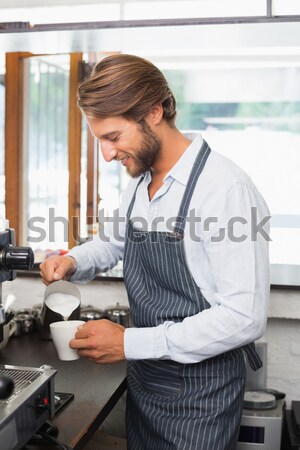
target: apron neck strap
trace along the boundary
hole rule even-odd
[[[191,171],[185,191],[182,200],[176,220],[174,229],[174,233],[183,235],[187,216],[190,203],[196,185],[199,177],[203,170],[211,150],[209,146],[204,139],[201,148],[196,158]]]
[[[144,179],[144,175],[142,175],[136,187],[132,198],[128,208],[126,216],[127,220],[127,222],[129,221],[133,207],[135,202],[136,196],[137,191],[139,186],[143,180]]]

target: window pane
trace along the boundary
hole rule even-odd
[[[245,56],[239,60],[226,57],[226,64],[216,57],[204,62],[174,61],[174,70],[172,70],[170,60],[165,66],[161,60],[160,65],[171,85],[178,101],[178,119],[177,124],[181,130],[199,130],[214,150],[224,154],[236,162],[249,173],[268,203],[272,217],[272,225],[270,249],[271,264],[300,264],[300,206],[297,194],[300,190],[300,69],[297,57],[289,58],[284,56],[257,58]]]
[[[199,131],[213,148],[233,160],[248,173],[267,201],[272,216],[271,225],[270,260],[274,268],[300,266],[300,206],[297,194],[300,190],[300,65],[298,55],[274,48],[262,48],[225,51],[219,54],[213,52],[198,56],[164,56],[157,51],[157,56],[147,57],[165,73],[177,100],[178,112],[177,125],[183,132],[192,131]],[[100,205],[110,216],[117,207],[123,189],[120,177],[123,173],[122,166],[116,163],[105,163],[102,159],[101,163],[100,194],[103,199]],[[276,284],[276,278],[271,281]]]
[[[104,226],[104,222],[107,217],[110,219],[113,217],[114,211],[118,210],[121,200],[122,194],[128,183],[130,178],[126,171],[126,169],[117,161],[106,162],[103,157],[99,148],[100,157],[99,158],[99,189],[100,203],[98,208],[99,210],[99,223],[98,225],[100,229]],[[119,261],[117,265],[110,270],[102,274],[102,276],[115,277],[123,277],[123,262]]]
[[[5,218],[5,172],[5,147],[4,149],[5,142],[4,138],[5,118],[5,92],[4,79],[5,81],[4,74],[5,69],[4,66],[4,60],[0,60],[0,215]]]
[[[68,245],[68,111],[69,73],[69,57],[64,55],[29,58],[26,63],[26,77],[27,81],[24,129],[27,133],[25,154],[26,158],[26,207],[27,235],[30,245],[35,249],[59,248],[66,249]]]
[[[115,210],[119,208],[122,193],[126,186],[129,180],[129,176],[127,175],[125,167],[124,167],[117,161],[106,162],[103,157],[99,149],[100,154],[99,163],[99,194],[101,199],[100,202],[99,209],[103,211],[105,216],[112,217]]]

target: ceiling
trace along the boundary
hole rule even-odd
[[[183,27],[179,26],[118,27],[108,28],[93,28],[89,25],[86,29],[50,31],[31,31],[15,33],[0,33],[0,52],[27,51],[35,53],[53,53],[76,52],[80,51],[87,52],[100,51],[98,52],[119,51],[140,54],[158,54],[171,55],[175,53],[186,55],[192,58],[196,55],[210,53],[226,54],[238,46],[241,49],[258,52],[267,47],[270,54],[271,49],[280,49],[283,54],[299,54],[300,42],[300,22],[294,23],[259,23],[220,25],[191,25]],[[184,29],[185,39],[181,38]]]
[[[237,47],[242,48],[264,48],[282,47],[286,53],[287,48],[292,48],[291,52],[299,54],[300,42],[300,21],[288,23],[239,23],[237,18],[233,17],[230,23],[223,24],[217,16],[214,23],[210,18],[207,23],[196,23],[198,19],[181,19],[186,21],[184,29],[185,39],[182,39],[183,26],[179,19],[172,19],[161,20],[157,23],[150,20],[138,21],[120,20],[113,22],[84,22],[76,24],[68,23],[70,16],[66,15],[64,24],[35,22],[24,28],[1,28],[1,14],[0,18],[0,52],[26,51],[37,53],[94,52],[120,51],[149,53],[169,55],[176,49],[177,54],[186,54],[190,55],[201,54],[211,50],[218,51]],[[102,5],[107,4],[123,5],[136,3],[143,3],[142,11],[147,3],[157,2],[158,6],[163,3],[175,0],[24,0],[0,0],[0,9],[25,8],[29,10],[44,7],[81,5],[85,11],[89,4]],[[208,0],[191,0],[186,3],[182,0],[176,0],[176,4],[186,5],[207,4]],[[227,0],[209,0],[210,5],[215,7],[223,2],[228,6]],[[255,4],[264,0],[252,0],[244,4]],[[265,21],[266,16],[260,16],[259,21]],[[238,0],[228,0],[232,5]]]

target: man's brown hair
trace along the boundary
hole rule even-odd
[[[158,104],[162,104],[163,110],[163,116],[170,126],[174,127],[176,112],[176,102],[174,97],[162,72],[153,64],[149,61],[137,56],[125,54],[110,55],[97,63],[90,76],[83,80],[78,89],[78,105],[84,114],[88,116],[103,118],[114,116],[123,116],[134,121],[139,122],[144,119],[154,105]]]

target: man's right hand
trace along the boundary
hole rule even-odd
[[[39,269],[40,267],[40,274],[42,278],[43,283],[47,285],[55,281],[64,280],[68,281],[73,273],[76,271],[77,265],[76,261],[73,257],[65,255],[66,256],[55,255],[47,258],[44,262],[40,264]]]

